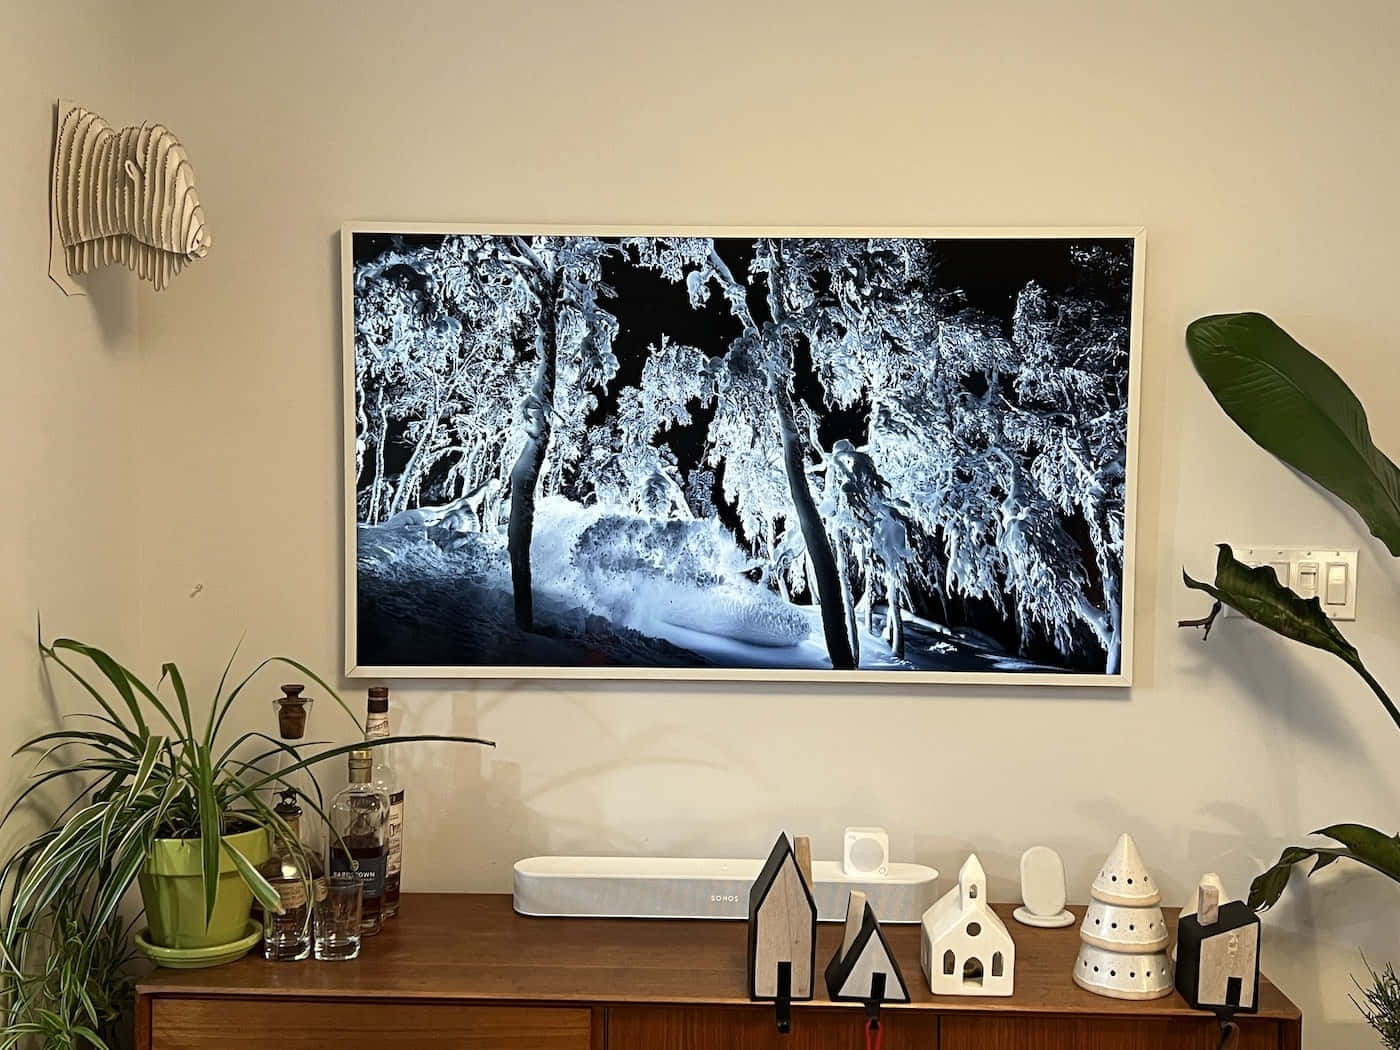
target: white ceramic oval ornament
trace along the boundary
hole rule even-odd
[[[1066,892],[1063,862],[1056,851],[1046,846],[1033,846],[1023,853],[1020,864],[1023,905],[1014,911],[1013,916],[1017,921],[1029,926],[1055,928],[1071,925],[1075,916],[1065,908]]]

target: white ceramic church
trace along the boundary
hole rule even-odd
[[[921,964],[933,994],[1004,996],[1013,995],[1015,945],[1005,925],[988,904],[985,873],[975,853],[970,855],[959,872],[958,884],[936,902],[923,916]]]

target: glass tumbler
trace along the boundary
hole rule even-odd
[[[328,879],[325,897],[315,903],[314,955],[317,960],[351,960],[359,955],[361,943],[361,919],[363,887],[361,880],[356,875],[331,875]]]

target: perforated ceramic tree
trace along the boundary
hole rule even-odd
[[[1153,999],[1169,995],[1173,987],[1170,963],[1164,950],[1169,938],[1161,909],[1159,892],[1132,837],[1124,833],[1106,859],[1090,890],[1091,899],[1081,926],[1081,947],[1075,966],[1074,979],[1082,988],[1107,997],[1135,1000]]]

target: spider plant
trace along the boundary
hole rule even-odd
[[[126,924],[114,917],[96,931],[92,930],[85,901],[65,902],[47,924],[42,943],[42,965],[34,972],[21,975],[7,974],[5,1016],[13,1021],[0,1030],[0,1050],[11,1050],[33,1039],[48,1050],[80,1050],[124,1044],[133,1000],[134,979],[129,969],[134,957],[130,936],[136,920]]]
[[[283,741],[254,730],[231,736],[224,728],[230,709],[260,672],[274,663],[295,668],[332,697],[358,731],[355,716],[331,687],[303,663],[281,656],[263,660],[229,689],[236,648],[205,711],[196,712],[178,666],[166,662],[154,689],[104,651],[66,637],[47,644],[40,635],[41,657],[70,676],[96,705],[92,711],[72,716],[82,723],[36,736],[15,752],[37,751],[40,759],[30,783],[0,819],[1,830],[35,791],[64,778],[83,778],[73,801],[45,831],[20,846],[0,870],[0,981],[9,985],[5,1033],[14,1025],[50,1024],[51,1003],[58,1002],[59,1021],[82,1028],[92,1017],[81,997],[30,994],[44,950],[77,967],[100,950],[127,892],[140,874],[157,839],[198,840],[205,924],[214,913],[222,851],[264,909],[281,910],[278,895],[249,858],[221,837],[236,831],[264,828],[278,848],[300,853],[302,846],[265,798],[273,788],[291,789],[324,820],[321,793],[312,768],[355,749],[411,742],[448,741],[495,746],[489,741],[460,736],[408,735],[327,747],[307,757]],[[63,937],[46,945],[44,931],[58,922]],[[309,796],[291,775],[304,770],[313,788]],[[61,925],[81,913],[81,924]]]

